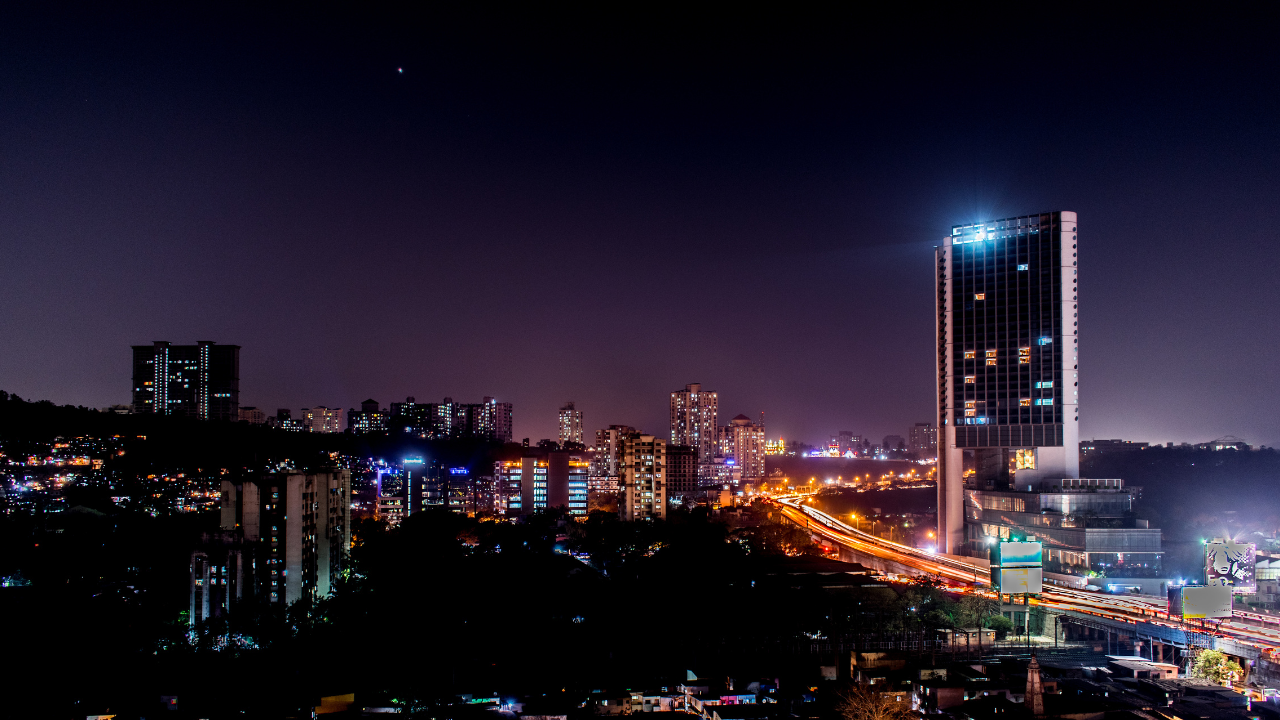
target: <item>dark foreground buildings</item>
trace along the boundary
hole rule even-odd
[[[351,499],[350,471],[330,469],[321,471],[277,473],[250,480],[222,482],[220,531],[205,538],[204,544],[191,555],[190,621],[194,622],[225,613],[237,605],[255,599],[285,606],[305,596],[327,596],[334,580],[346,565],[350,545]]]
[[[133,412],[140,414],[176,415],[207,420],[235,421],[239,419],[239,345],[219,345],[210,341],[201,341],[194,345],[174,345],[166,341],[157,341],[150,345],[133,346]]]

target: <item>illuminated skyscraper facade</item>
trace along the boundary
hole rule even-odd
[[[765,428],[761,425],[754,423],[746,415],[738,415],[730,421],[728,426],[720,428],[719,435],[720,454],[740,470],[741,483],[759,483],[765,476]]]
[[[219,345],[210,341],[201,341],[195,345],[177,345],[164,341],[157,341],[150,345],[133,346],[133,413],[177,415],[208,420],[239,420],[239,345]]]
[[[666,519],[666,442],[651,435],[628,435],[624,440],[619,509],[620,518],[629,521],[644,519]]]
[[[574,402],[570,401],[559,409],[559,442],[563,445],[568,442],[583,444],[584,440],[583,431],[583,419],[581,411],[576,410]]]
[[[959,554],[966,546],[964,489],[994,490],[1036,485],[1043,479],[1078,478],[1078,409],[1077,214],[1062,211],[955,227],[936,252],[937,350],[937,382],[939,443],[938,526],[941,550]],[[972,473],[966,473],[966,454],[970,459]]]
[[[670,443],[674,445],[687,445],[697,449],[700,463],[709,463],[717,454],[718,427],[717,422],[718,396],[716,392],[704,391],[699,383],[686,385],[684,390],[672,392],[670,399]]]

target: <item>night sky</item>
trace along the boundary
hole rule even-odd
[[[493,9],[462,15],[220,13],[188,16],[166,7],[107,15],[68,10],[0,19],[0,388],[31,398],[95,406],[130,402],[130,344],[208,340],[242,345],[241,403],[267,409],[380,401],[499,398],[513,403],[516,437],[554,437],[557,406],[575,399],[590,431],[617,422],[665,435],[668,392],[694,381],[720,393],[721,419],[765,411],[769,435],[818,442],[842,428],[877,439],[933,417],[933,247],[954,225],[1054,209],[1080,213],[1081,436],[1181,442],[1236,435],[1256,445],[1279,443],[1280,88],[1273,18],[1180,16],[1039,18],[814,16],[732,15],[512,15]]]

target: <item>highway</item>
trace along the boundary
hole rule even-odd
[[[1207,628],[1191,627],[1168,615],[1166,600],[1145,596],[1125,596],[1067,588],[1046,586],[1045,591],[1031,603],[1045,607],[1078,612],[1125,623],[1143,622],[1171,628],[1187,629],[1230,638],[1280,660],[1280,617],[1236,610],[1232,619]],[[770,498],[778,504],[784,517],[816,534],[844,547],[903,565],[938,579],[956,592],[979,592],[992,597],[989,573],[985,568],[950,557],[897,543],[866,533],[806,504],[811,498],[805,495]]]

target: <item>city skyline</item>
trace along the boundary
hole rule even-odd
[[[1178,27],[1113,36],[1081,16],[1044,41],[1059,49],[1020,63],[1002,62],[997,44],[954,58],[944,52],[953,31],[911,29],[913,42],[853,41],[837,30],[778,57],[730,34],[671,31],[671,53],[655,63],[633,46],[575,34],[533,44],[523,24],[443,32],[406,21],[402,35],[361,34],[364,20],[319,24],[320,43],[287,18],[262,18],[263,35],[225,18],[104,12],[57,19],[59,34],[39,14],[4,24],[6,108],[0,141],[8,149],[0,205],[0,237],[10,261],[0,272],[0,297],[11,311],[0,344],[3,389],[27,397],[99,407],[127,403],[128,346],[162,340],[241,345],[241,403],[262,408],[353,407],[366,398],[495,396],[516,406],[516,437],[555,438],[558,404],[573,397],[593,429],[621,422],[659,433],[666,392],[694,380],[723,393],[725,416],[765,412],[770,433],[817,442],[840,428],[877,438],[933,417],[932,249],[949,227],[1060,207],[1080,211],[1090,243],[1081,291],[1090,301],[1081,437],[1198,442],[1233,434],[1257,445],[1280,445],[1280,422],[1268,400],[1279,393],[1280,329],[1271,316],[1280,141],[1265,119],[1276,115],[1251,43],[1185,42]],[[626,306],[689,332],[657,344],[645,333],[605,333],[590,327],[601,308]],[[598,59],[587,68],[546,48],[576,48]],[[500,340],[515,334],[524,350],[503,353]],[[895,68],[882,76],[859,71],[884,61]],[[325,294],[306,289],[320,279],[338,289]]]

